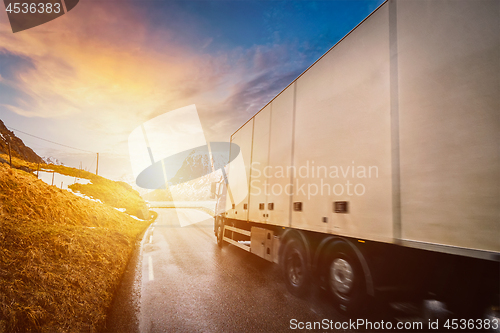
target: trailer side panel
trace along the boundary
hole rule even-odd
[[[405,240],[500,252],[500,82],[500,1],[465,1],[423,1],[397,1],[397,9],[400,133],[402,238]]]

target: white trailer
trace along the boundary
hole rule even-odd
[[[447,302],[455,311],[470,314],[498,301],[500,256],[500,0],[390,0],[383,4],[311,66],[231,136],[231,142],[239,145],[245,165],[247,181],[220,187],[221,191],[247,191],[246,199],[234,203],[227,196],[224,212],[215,217],[215,231],[219,244],[228,242],[282,266],[287,287],[293,294],[303,294],[313,280],[328,288],[339,309],[349,312],[361,309],[368,299],[393,291],[407,290],[424,295],[430,291]]]

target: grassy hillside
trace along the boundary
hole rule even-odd
[[[49,170],[53,170],[59,173],[75,177],[85,178],[91,180],[91,184],[75,184],[68,186],[71,190],[82,193],[93,198],[98,199],[107,204],[117,208],[125,208],[127,214],[134,215],[142,219],[148,219],[146,203],[142,198],[137,191],[133,189],[130,185],[124,182],[110,180],[85,171],[67,167],[66,166],[44,165],[44,169]]]
[[[13,166],[17,168],[36,170],[39,166],[41,170],[49,171],[52,170],[58,173],[74,177],[83,178],[91,180],[91,184],[75,184],[68,186],[71,190],[82,193],[88,196],[99,200],[113,207],[120,208],[125,208],[127,214],[136,216],[142,219],[147,219],[149,218],[146,204],[142,197],[128,183],[113,181],[86,171],[64,166],[31,163],[17,158],[13,158]],[[0,154],[0,158],[8,160],[8,155]]]
[[[146,228],[150,221],[139,221],[109,206],[80,198],[68,192],[46,184],[31,174],[0,163],[0,332],[96,332],[105,321],[105,314],[132,251],[136,237]],[[121,184],[112,187],[111,192],[134,193]],[[109,185],[106,181],[93,177],[92,182],[102,187]],[[34,167],[27,162],[16,160],[17,166]],[[107,202],[114,200],[112,194],[102,194],[110,197]],[[134,209],[134,204],[130,204],[128,209]]]

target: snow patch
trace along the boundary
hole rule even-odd
[[[89,180],[84,178],[80,178],[69,176],[54,172],[41,171],[38,172],[38,178],[43,181],[49,185],[53,185],[62,189],[68,190],[68,186],[76,183],[81,184],[89,184],[92,182]],[[36,175],[37,173],[35,170],[34,174]],[[54,180],[52,180],[54,176]]]
[[[66,190],[71,193],[79,197],[95,202],[103,204],[103,202],[99,199],[95,199],[79,192],[75,192],[68,188]]]

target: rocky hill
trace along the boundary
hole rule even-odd
[[[0,154],[9,154],[9,147],[8,145],[10,140],[12,156],[22,159],[29,162],[36,163],[44,163],[43,159],[39,156],[30,148],[25,145],[22,140],[15,135],[12,131],[8,130],[4,123],[0,119]]]

